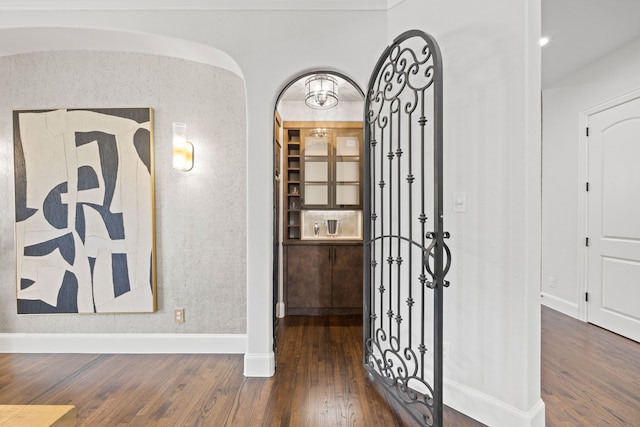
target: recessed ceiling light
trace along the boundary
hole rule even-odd
[[[551,40],[550,37],[541,37],[539,41],[540,46],[544,46],[547,45],[550,41]]]

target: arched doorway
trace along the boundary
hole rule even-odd
[[[340,253],[326,247],[329,222],[322,216],[328,212],[335,216],[344,212],[348,215],[353,212],[358,223],[350,236],[343,226],[343,234],[338,236],[343,242],[350,241],[355,245],[353,251],[361,251],[361,186],[358,190],[358,202],[349,206],[342,203],[343,191],[355,193],[354,187],[347,189],[347,183],[340,181],[337,188],[309,178],[311,167],[305,168],[305,152],[304,135],[322,137],[319,133],[330,133],[329,127],[341,128],[336,134],[347,135],[347,128],[362,130],[364,95],[359,86],[349,77],[339,72],[327,70],[313,70],[298,75],[287,82],[276,100],[274,108],[274,257],[273,291],[274,351],[277,343],[278,320],[289,313],[298,314],[346,313],[355,311],[347,309],[348,302],[338,303],[339,307],[333,307],[326,292],[312,290],[302,297],[311,301],[301,307],[291,307],[289,296],[300,298],[289,285],[299,279],[291,275],[301,259],[290,256],[289,247],[304,248],[308,253],[306,257],[314,257],[332,259],[340,258]],[[337,105],[332,107],[318,106],[314,107],[304,102],[317,79],[325,77],[337,90]],[[335,152],[329,155],[330,148],[327,157],[314,157],[313,168],[320,167],[326,162],[327,181],[335,180],[345,167],[355,170],[355,163],[331,163],[343,153]],[[299,267],[306,272],[305,276],[313,281],[320,275],[325,275],[320,280],[329,281],[327,274],[334,268],[318,266],[315,274],[303,266]],[[352,278],[361,290],[362,277],[361,270],[357,270],[358,277]],[[357,167],[361,174],[361,164],[359,154],[349,159],[358,161]],[[343,296],[354,299],[354,294]],[[316,288],[313,283],[307,290]]]

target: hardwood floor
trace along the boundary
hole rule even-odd
[[[280,322],[277,374],[270,378],[244,378],[242,355],[78,355],[0,354],[0,404],[72,404],[76,406],[78,426],[360,426],[409,426],[413,424],[408,417],[395,414],[376,391],[361,365],[362,316],[323,316],[313,317],[291,316]],[[447,426],[475,426],[480,424],[450,409],[445,412]]]
[[[0,354],[0,404],[72,404],[76,406],[78,426],[357,426],[411,426],[411,420],[390,410],[385,400],[368,380],[361,366],[361,317],[302,317],[290,316],[280,323],[277,374],[270,378],[244,378],[242,355],[156,355]],[[543,307],[542,316],[542,394],[546,404],[547,426],[640,426],[640,345]],[[445,412],[445,425],[453,427],[480,426],[476,421],[447,408]]]
[[[542,311],[542,353],[541,374],[542,396],[546,406],[546,426],[551,427],[587,426],[626,427],[640,427],[640,344],[590,324],[585,323],[543,306]]]

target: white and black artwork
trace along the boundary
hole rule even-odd
[[[64,313],[126,313],[155,311],[154,227],[153,214],[152,113],[151,108],[116,108],[112,109],[69,109],[14,111],[15,206],[17,266],[17,308],[19,314]]]

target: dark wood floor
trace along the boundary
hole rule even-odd
[[[359,317],[288,317],[281,325],[277,374],[270,378],[244,378],[243,373],[243,357],[239,355],[78,355],[0,354],[0,404],[72,404],[76,406],[78,426],[401,426],[413,425],[407,417],[394,413],[368,380],[361,366],[361,329]],[[546,404],[547,426],[640,426],[640,345],[543,307],[542,318],[542,394]],[[448,408],[445,412],[445,425],[459,427],[476,426],[480,424]]]
[[[542,311],[542,361],[541,365],[542,397],[546,406],[546,425],[552,427],[572,427],[577,426],[636,427],[640,426],[640,344],[590,324],[585,323],[543,306]]]

